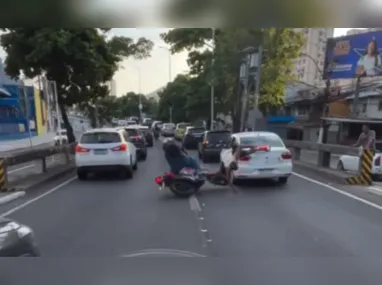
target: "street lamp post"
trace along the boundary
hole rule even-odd
[[[142,104],[142,100],[141,95],[142,97],[141,91],[142,93],[141,86],[141,71],[139,67],[137,66],[133,66],[133,68],[137,71],[138,75],[138,91],[139,107],[138,105],[139,109],[140,118],[142,121],[142,108],[143,108]]]
[[[215,93],[214,86],[214,78],[215,76],[214,71],[215,55],[214,51],[215,45],[215,28],[212,28],[212,45],[213,43],[212,52],[212,58],[211,67],[212,72],[211,81],[211,96],[210,100],[211,108],[211,122],[210,129],[213,130],[213,129],[214,123],[213,125],[214,119],[214,91]]]
[[[171,50],[168,48],[164,46],[160,46],[159,48],[164,49],[168,51],[168,73],[169,79],[168,79],[170,83],[172,80],[172,67]]]

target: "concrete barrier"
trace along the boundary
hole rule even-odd
[[[18,165],[33,161],[40,160],[41,162],[41,172],[45,174],[48,170],[47,163],[47,158],[58,154],[63,155],[65,161],[64,163],[69,165],[71,163],[73,156],[75,152],[75,144],[66,144],[68,145],[52,146],[48,146],[43,148],[27,149],[13,154],[9,154],[5,157],[0,157],[0,192],[8,192],[13,190],[8,188],[8,178],[7,167],[12,166]]]

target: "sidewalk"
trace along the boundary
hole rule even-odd
[[[19,151],[22,149],[39,146],[44,144],[50,144],[50,142],[53,146],[53,139],[55,135],[55,132],[51,132],[40,136],[33,136],[31,140],[28,138],[20,139],[18,140],[0,141],[0,152],[7,152],[11,153]]]

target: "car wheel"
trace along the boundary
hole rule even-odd
[[[202,162],[204,163],[208,163],[209,162],[209,158],[206,156],[202,156]]]
[[[125,172],[124,178],[129,179],[133,178],[133,176],[134,174],[133,175],[134,170],[133,172],[133,167],[131,166],[127,166],[124,172]]]
[[[337,165],[337,169],[341,171],[345,171],[345,169],[342,161],[339,161]]]
[[[286,184],[288,180],[288,177],[279,177],[277,181],[277,184],[281,186]]]
[[[79,180],[86,180],[87,178],[87,172],[83,170],[77,170],[77,176]]]
[[[147,158],[147,152],[143,153],[141,156],[141,158],[144,162]]]
[[[135,172],[138,168],[138,163],[136,159],[134,166],[133,164],[132,170],[133,169]]]

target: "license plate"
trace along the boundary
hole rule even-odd
[[[107,154],[107,149],[100,149],[98,150],[94,150],[94,154],[98,155],[102,155]]]
[[[270,172],[274,170],[275,169],[260,169],[257,171],[262,172]]]

